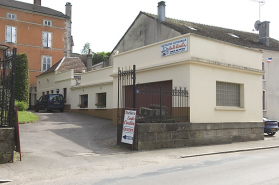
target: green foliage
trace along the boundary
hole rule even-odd
[[[19,123],[23,124],[21,123],[28,123],[33,122],[37,120],[38,120],[38,116],[30,112],[24,111],[18,111],[18,117],[19,121],[18,119]]]
[[[24,52],[23,54],[17,54],[16,63],[16,69],[15,90],[15,98],[16,100],[26,102],[28,105],[29,99],[29,69],[27,56]]]
[[[94,65],[100,62],[106,61],[110,60],[109,59],[110,52],[106,52],[102,51],[104,52],[97,52],[97,54],[94,54],[92,60],[92,64]]]
[[[15,107],[16,105],[18,107],[18,111],[26,111],[28,108],[28,103],[23,101],[17,101],[16,99],[15,103]]]
[[[90,47],[91,44],[87,42],[88,43],[85,43],[82,50],[81,49],[81,54],[88,54]]]

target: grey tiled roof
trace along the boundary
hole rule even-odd
[[[60,67],[56,70],[60,72],[66,71],[72,69],[74,69],[74,73],[82,73],[83,69],[84,70],[86,71],[87,69],[83,62],[82,62],[80,58],[76,57],[65,57],[63,61],[63,59],[60,60],[56,63],[50,68],[38,76],[41,76],[55,71],[55,70],[58,66]],[[60,65],[60,64],[62,61],[64,62]]]
[[[186,21],[173,19],[169,18],[166,17],[165,22],[161,23],[177,31],[182,34],[186,34],[189,33],[198,35],[218,40],[250,48],[256,48],[277,51],[279,51],[279,41],[274,39],[270,38],[270,46],[266,46],[266,45],[259,42],[259,34],[252,33],[236,30],[224,28],[213,26],[195,23]],[[149,14],[151,13],[140,12],[140,14],[143,14],[151,18],[156,19],[158,15]],[[229,33],[233,34],[235,35],[239,37],[239,38],[234,37],[228,34]],[[189,27],[195,28],[197,30],[190,29]]]
[[[13,0],[0,0],[0,5],[3,6],[24,10],[40,13],[41,13],[54,16],[62,17],[66,18],[67,16],[61,12],[45,7],[36,5]]]

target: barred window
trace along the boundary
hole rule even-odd
[[[229,83],[223,82],[216,82],[216,106],[231,106],[240,107],[240,84]]]

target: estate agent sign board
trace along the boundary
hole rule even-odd
[[[129,144],[133,144],[134,138],[135,121],[136,119],[136,111],[132,110],[125,110],[124,121],[123,125],[122,138],[121,142]]]
[[[188,39],[186,38],[182,38],[184,39],[181,39],[167,43],[161,45],[161,57],[162,57],[175,54],[185,52],[188,50],[188,42],[187,44]]]

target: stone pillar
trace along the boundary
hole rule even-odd
[[[13,155],[14,137],[14,128],[8,128],[2,127],[4,128],[0,128],[0,164],[7,163],[13,161]]]
[[[65,55],[66,57],[70,57],[72,52],[73,40],[71,33],[71,28],[72,20],[71,22],[72,12],[72,6],[70,2],[67,2],[65,6],[66,10],[65,11],[66,17],[67,15],[66,22],[66,34],[65,32],[66,38],[65,40],[66,44],[65,42],[66,48],[65,46],[66,51]]]

